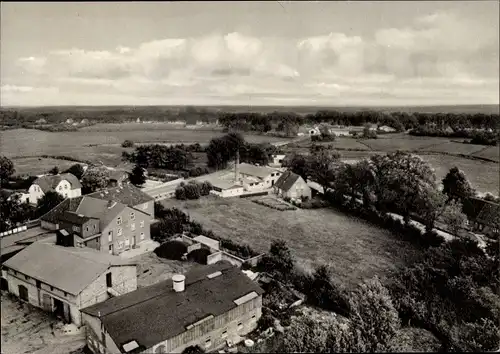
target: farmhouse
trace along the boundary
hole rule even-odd
[[[93,353],[180,353],[187,347],[197,345],[209,352],[225,346],[227,342],[238,343],[244,335],[254,330],[261,315],[263,290],[246,276],[240,269],[229,264],[222,262],[192,270],[185,275],[174,275],[171,280],[158,283],[83,309],[83,321],[86,325],[87,343]]]
[[[54,313],[69,323],[73,323],[78,326],[82,325],[80,309],[84,308],[105,300],[113,296],[117,296],[137,289],[137,279],[136,268],[134,264],[124,262],[120,257],[111,256],[85,247],[80,247],[75,242],[74,236],[63,230],[57,232],[56,236],[40,241],[35,242],[8,260],[3,264],[2,275],[6,280],[8,289],[10,293],[35,306]]]
[[[302,177],[290,171],[286,171],[277,181],[274,185],[274,189],[276,194],[281,197],[295,198],[299,198],[304,197],[311,198],[311,188],[307,184]]]
[[[73,198],[81,196],[81,188],[82,186],[77,178],[72,173],[63,173],[65,174],[53,175],[47,175],[37,178],[30,187],[28,191],[29,195],[29,202],[32,204],[36,204],[41,197],[49,191],[57,192],[65,198]]]
[[[127,257],[136,252],[131,252],[132,248],[141,251],[145,251],[154,246],[150,236],[150,225],[154,218],[154,200],[148,196],[143,196],[143,192],[139,190],[139,194],[131,187],[129,188],[116,188],[99,192],[89,195],[65,200],[40,219],[42,228],[50,230],[64,229],[75,234],[82,239],[82,243],[88,247],[115,255]]]
[[[470,198],[464,202],[464,210],[468,217],[470,227],[473,231],[478,232],[491,237],[498,237],[500,230],[500,204],[488,201],[478,198]]]
[[[154,198],[143,192],[143,191],[129,183],[125,183],[117,186],[109,188],[89,194],[88,197],[90,197],[105,200],[112,200],[126,205],[132,208],[139,209],[152,217],[150,218],[154,220]]]

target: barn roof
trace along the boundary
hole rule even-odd
[[[290,171],[286,171],[276,182],[274,186],[279,189],[283,190],[284,191],[289,191],[292,186],[301,178],[300,176]]]

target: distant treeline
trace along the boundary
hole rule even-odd
[[[496,129],[491,131],[484,130],[470,129],[459,129],[451,131],[441,128],[443,127],[427,126],[420,126],[410,131],[410,135],[421,136],[446,137],[465,138],[471,140],[467,141],[471,144],[485,145],[489,145],[496,146],[500,140],[500,130]]]

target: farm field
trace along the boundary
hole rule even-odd
[[[498,163],[454,157],[455,156],[443,155],[431,155],[419,154],[423,159],[430,163],[435,170],[436,175],[439,181],[443,178],[450,169],[455,166],[464,171],[470,182],[476,190],[483,193],[488,192],[498,195],[500,186],[499,187],[500,182],[499,167]]]
[[[61,172],[65,170],[77,162],[49,158],[25,157],[26,158],[17,158],[12,160],[15,166],[16,175],[35,175],[45,173],[47,172],[55,166],[57,166]]]
[[[474,153],[473,156],[474,156],[491,159],[497,162],[500,162],[500,147],[498,146],[489,146],[491,147],[487,147],[484,149]]]
[[[209,197],[194,201],[163,200],[165,207],[179,207],[189,214],[191,218],[222,237],[233,239],[237,242],[246,243],[259,252],[267,252],[273,239],[285,239],[302,265],[311,270],[315,264],[327,263],[331,266],[336,278],[347,286],[353,286],[365,278],[370,278],[377,274],[383,279],[399,266],[411,261],[417,252],[410,244],[396,239],[388,232],[357,219],[329,209],[282,211],[275,210],[254,203],[250,200],[240,198],[222,199]]]
[[[158,142],[169,143],[208,143],[212,138],[223,135],[222,131],[190,129],[161,129],[162,124],[154,124],[160,129],[152,130],[135,130],[97,131],[87,132],[83,131],[71,132],[50,132],[28,129],[19,129],[4,131],[0,131],[0,151],[8,157],[30,157],[43,155],[68,156],[80,160],[87,160],[98,163],[102,162],[106,165],[116,167],[121,164],[121,154],[125,149],[121,147],[121,143],[127,139],[137,142],[150,143]],[[247,135],[246,140],[250,142],[273,142],[287,139],[256,135]]]

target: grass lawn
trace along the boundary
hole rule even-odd
[[[478,145],[455,142],[449,141],[451,142],[444,142],[444,143],[420,149],[422,151],[442,152],[447,153],[455,154],[472,155],[475,153],[485,149],[485,145]]]
[[[426,161],[430,163],[435,170],[436,175],[439,181],[446,175],[451,168],[455,166],[464,171],[474,188],[481,192],[490,192],[496,195],[499,193],[499,168],[498,163],[475,160],[445,155],[426,155],[422,153],[420,156]]]
[[[284,239],[293,250],[301,264],[310,269],[316,264],[326,263],[331,265],[337,279],[348,286],[355,285],[363,279],[379,275],[383,280],[393,270],[411,260],[418,252],[409,243],[397,240],[387,231],[370,225],[363,221],[329,209],[284,211],[277,211],[241,198],[222,199],[209,197],[194,201],[163,200],[165,207],[178,207],[188,212],[191,218],[222,237],[232,239],[238,242],[247,243],[258,252],[268,252],[272,239]]]
[[[25,158],[17,158],[13,160],[14,166],[15,164],[16,175],[21,175],[25,174],[32,175],[36,175],[46,173],[55,166],[57,166],[61,172],[62,172],[77,162],[55,159],[49,158],[45,158],[27,157]]]
[[[500,147],[498,146],[492,146],[484,148],[481,150],[473,154],[473,156],[483,157],[486,158],[499,162],[500,160]]]
[[[393,137],[390,135],[384,135],[376,139],[359,140],[364,144],[374,151],[390,152],[398,150],[402,150],[406,151],[411,150],[417,150],[434,147],[449,142],[449,139],[445,138],[429,137],[417,137],[408,135],[400,137]]]

